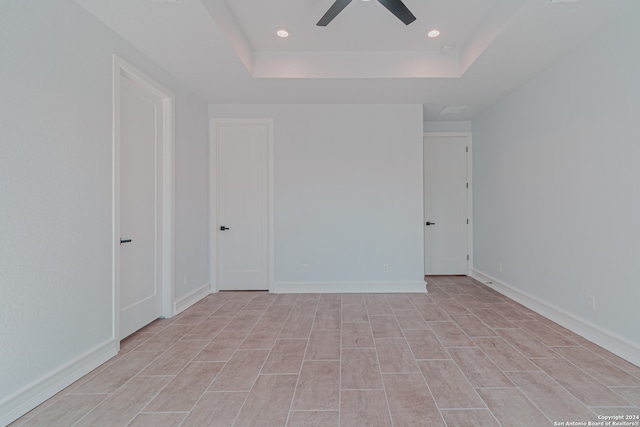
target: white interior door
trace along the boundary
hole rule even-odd
[[[468,213],[467,206],[468,188],[467,165],[467,136],[424,136],[424,175],[425,227],[425,275],[449,275],[468,274]]]
[[[268,157],[269,127],[267,123],[233,122],[217,124],[218,162],[218,210],[216,230],[218,234],[218,277],[220,290],[268,290],[268,250],[269,246],[268,219]]]
[[[153,93],[123,75],[120,81],[120,205],[120,246],[119,305],[120,309],[119,324],[119,339],[124,338],[162,315],[162,199],[163,189],[162,170],[163,116],[162,99]]]

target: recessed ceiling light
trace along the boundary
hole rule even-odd
[[[440,31],[437,29],[431,29],[427,34],[428,37],[430,38],[434,38],[439,36],[440,35]]]
[[[286,29],[282,28],[276,31],[276,35],[281,38],[286,38],[290,36],[290,31]]]

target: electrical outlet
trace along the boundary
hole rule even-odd
[[[302,266],[302,272],[307,273],[309,270],[308,265],[307,263],[303,263]]]
[[[595,298],[593,295],[589,294],[587,294],[587,307],[590,309],[595,311]]]
[[[503,271],[503,267],[501,262],[499,263],[498,264],[498,270],[501,274]]]
[[[389,271],[389,266],[388,264],[384,264],[383,268],[383,272],[388,273]]]

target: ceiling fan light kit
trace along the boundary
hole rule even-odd
[[[381,4],[406,25],[408,25],[417,19],[401,0],[376,0]],[[326,26],[348,5],[353,1],[351,0],[336,0],[328,10],[318,22],[316,26]]]

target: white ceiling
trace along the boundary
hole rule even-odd
[[[326,28],[314,25],[335,0],[180,0],[177,4],[146,0],[75,0],[209,103],[381,103],[419,103],[424,105],[424,120],[468,120],[525,82],[589,38],[606,29],[614,20],[638,4],[637,0],[581,0],[577,2],[552,3],[548,0],[403,0],[418,19],[407,27],[376,1],[353,0]],[[440,115],[443,106],[468,105],[460,114]],[[293,33],[287,40],[276,37],[274,31],[283,26]],[[425,32],[436,27],[442,32],[438,39],[428,39]],[[456,47],[452,52],[444,53],[441,49],[447,43]]]
[[[452,40],[462,45],[466,43],[498,1],[494,0],[404,0],[405,5],[419,18],[407,27],[378,2],[353,0],[327,27],[319,27],[315,25],[334,0],[278,0],[266,1],[244,0],[228,0],[227,3],[238,24],[255,50],[264,51],[416,51],[439,51],[442,41],[429,39],[425,35],[428,30],[435,27],[439,28],[448,40]],[[293,37],[283,42],[272,34],[277,27],[285,27],[292,31]]]

